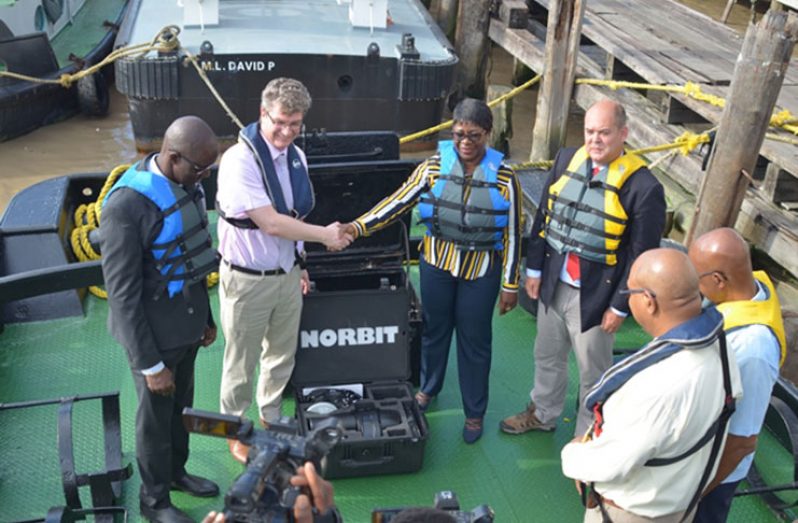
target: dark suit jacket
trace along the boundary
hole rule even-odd
[[[601,323],[604,312],[611,306],[622,312],[629,312],[627,297],[617,292],[627,287],[626,281],[633,261],[643,251],[658,247],[664,230],[666,208],[663,187],[647,168],[642,168],[632,175],[623,185],[619,194],[620,201],[629,216],[628,222],[617,253],[618,262],[614,267],[580,258],[580,307],[582,332]],[[564,148],[559,151],[547,178],[533,224],[527,255],[527,268],[541,271],[540,301],[547,306],[551,303],[565,257],[550,246],[539,234],[546,221],[542,211],[545,207],[550,186],[563,174],[577,148]]]
[[[109,303],[108,325],[111,333],[126,350],[132,370],[140,370],[152,367],[160,361],[172,359],[170,352],[198,345],[206,327],[213,324],[206,285],[203,281],[190,285],[187,295],[181,292],[170,299],[165,289],[156,301],[154,294],[157,287],[158,273],[153,263],[146,262],[153,259],[149,247],[160,232],[162,224],[160,211],[152,201],[129,188],[121,188],[112,194],[102,211],[100,231],[102,266]]]

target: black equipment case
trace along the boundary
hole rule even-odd
[[[413,387],[408,381],[418,361],[421,324],[420,303],[402,262],[407,258],[408,243],[407,232],[410,219],[409,213],[402,220],[371,236],[359,239],[343,252],[331,253],[318,244],[308,244],[307,266],[311,281],[311,290],[304,300],[298,349],[292,383],[296,396],[297,415],[302,435],[330,416],[337,418],[344,431],[343,438],[324,460],[322,473],[326,479],[412,472],[421,469],[428,430],[426,420],[413,399]],[[343,223],[357,217],[393,191],[409,176],[415,166],[414,162],[385,161],[312,165],[310,171],[317,201],[308,221],[323,226],[337,219]],[[331,387],[349,384],[362,388],[362,396]]]

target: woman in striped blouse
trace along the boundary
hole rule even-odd
[[[420,283],[424,324],[421,354],[421,387],[414,399],[424,411],[443,386],[452,334],[456,330],[459,381],[465,416],[463,437],[467,444],[480,439],[488,398],[492,334],[492,312],[498,296],[499,315],[516,307],[521,236],[520,224],[521,216],[520,187],[512,169],[503,162],[503,154],[487,146],[493,120],[490,109],[483,101],[467,98],[458,104],[453,113],[452,141],[440,141],[436,154],[420,164],[400,188],[347,226],[348,231],[356,237],[370,234],[390,224],[418,203],[421,219],[427,228],[421,248],[420,265]]]

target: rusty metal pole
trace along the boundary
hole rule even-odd
[[[544,73],[538,97],[530,161],[552,160],[558,149],[564,145],[571,97],[573,89],[585,3],[583,0],[550,0],[547,25],[545,56],[544,61]]]
[[[753,173],[759,152],[777,100],[798,34],[798,17],[792,13],[768,11],[757,25],[749,25],[735,69],[729,95],[720,122],[716,140],[706,174],[701,183],[694,217],[686,239],[688,245],[695,238],[708,231],[718,227],[734,227],[750,180],[742,172]]]

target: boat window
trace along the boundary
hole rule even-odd
[[[42,6],[41,5],[36,8],[34,16],[35,17],[34,21],[34,25],[37,31],[45,31],[45,14]]]

